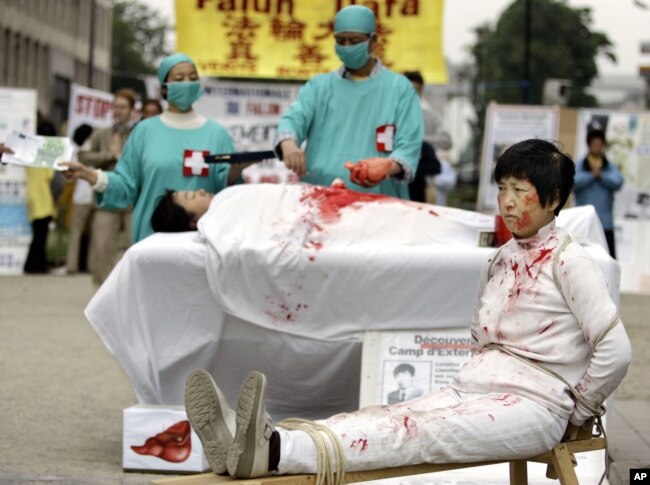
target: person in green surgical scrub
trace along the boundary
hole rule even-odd
[[[417,168],[424,133],[422,113],[417,94],[407,78],[386,68],[372,53],[377,40],[375,16],[369,8],[352,4],[336,13],[334,24],[335,52],[343,64],[337,71],[316,75],[301,88],[296,99],[281,118],[276,134],[275,147],[277,155],[306,182],[319,185],[330,185],[337,177],[356,184],[355,189],[409,199],[408,184],[412,181]],[[306,140],[306,148],[301,148]]]
[[[164,59],[159,66],[158,73],[162,93],[168,104],[168,109],[160,115],[140,121],[132,131],[114,170],[107,172],[86,167],[76,162],[62,163],[69,168],[65,174],[68,179],[82,179],[88,181],[96,193],[98,207],[104,209],[117,209],[133,205],[132,238],[134,243],[154,233],[150,223],[153,211],[160,196],[164,195],[167,188],[178,190],[205,190],[213,194],[241,180],[241,171],[247,164],[206,164],[202,156],[207,153],[230,153],[234,151],[234,143],[228,132],[216,122],[205,118],[193,110],[192,105],[201,97],[202,91],[197,70],[193,60],[183,53],[176,53]]]

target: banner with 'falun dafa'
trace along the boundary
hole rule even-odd
[[[337,10],[352,4],[363,5],[374,11],[377,21],[378,42],[374,54],[388,67],[397,72],[419,70],[427,83],[447,83],[447,76],[442,49],[442,20],[444,0],[180,0],[175,0],[176,14],[177,51],[184,52],[194,59],[201,75],[209,76],[278,79],[306,79],[316,74],[337,69],[341,64],[334,51],[333,22]]]

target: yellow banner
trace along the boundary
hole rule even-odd
[[[296,79],[306,79],[315,74],[337,69],[341,64],[334,51],[333,18],[339,9],[352,4],[365,5],[376,13],[378,42],[374,53],[388,67],[397,72],[419,70],[427,83],[447,83],[447,77],[442,49],[442,21],[444,0],[179,0],[175,0],[176,14],[177,51],[184,52],[194,59],[201,75],[209,76]]]

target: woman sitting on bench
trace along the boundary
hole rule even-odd
[[[498,160],[495,170],[500,214],[514,238],[499,249],[486,266],[480,287],[480,297],[471,332],[474,345],[473,358],[458,373],[450,386],[412,400],[389,406],[372,406],[311,423],[292,419],[275,425],[265,411],[266,376],[253,370],[243,383],[235,411],[231,410],[208,373],[196,370],[187,379],[185,401],[188,418],[200,438],[213,471],[243,478],[274,474],[325,473],[366,470],[429,463],[462,463],[526,457],[546,452],[592,416],[602,414],[601,405],[622,381],[631,359],[631,346],[604,278],[594,261],[554,220],[572,189],[575,170],[573,161],[553,144],[543,140],[525,140],[510,147]]]

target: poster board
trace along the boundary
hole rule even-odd
[[[213,119],[228,129],[235,143],[237,151],[270,150],[280,118],[296,97],[299,88],[298,84],[249,82],[245,83],[206,79],[202,81],[203,95],[194,105],[194,109],[203,116]]]
[[[13,275],[22,273],[31,237],[31,228],[27,214],[26,201],[26,177],[24,167],[13,165],[0,164],[0,275]],[[35,134],[37,102],[37,91],[29,89],[0,88],[0,142],[4,142],[10,132],[15,131],[31,134]]]
[[[209,79],[201,81],[204,94],[194,105],[195,110],[202,115],[215,120],[227,129],[235,143],[236,151],[254,151],[271,150],[280,118],[297,96],[300,85],[287,83],[236,82]],[[294,173],[287,169],[283,162],[275,159],[252,165],[244,170],[243,177],[245,182],[250,183],[270,182],[275,183],[295,182],[299,179]]]
[[[381,404],[392,404],[435,391],[451,383],[452,378],[464,364],[470,360],[471,352],[471,336],[468,328],[450,328],[436,329],[429,332],[414,331],[394,332],[366,332],[363,339],[362,372],[360,395],[360,407]]]
[[[577,112],[575,145],[576,163],[580,163],[587,154],[586,137],[589,126],[598,125],[605,133],[607,142],[606,155],[610,161],[618,166],[622,173],[625,181],[621,190],[615,193],[613,208],[617,259],[621,266],[621,292],[650,294],[650,253],[647,249],[650,239],[650,111],[634,111],[591,109],[579,109]]]
[[[486,116],[480,167],[479,191],[477,203],[477,211],[496,212],[497,206],[497,186],[493,178],[493,173],[497,158],[511,145],[524,139],[535,138],[549,140],[557,140],[559,135],[560,113],[559,107],[548,106],[502,105],[491,103],[488,107]]]

